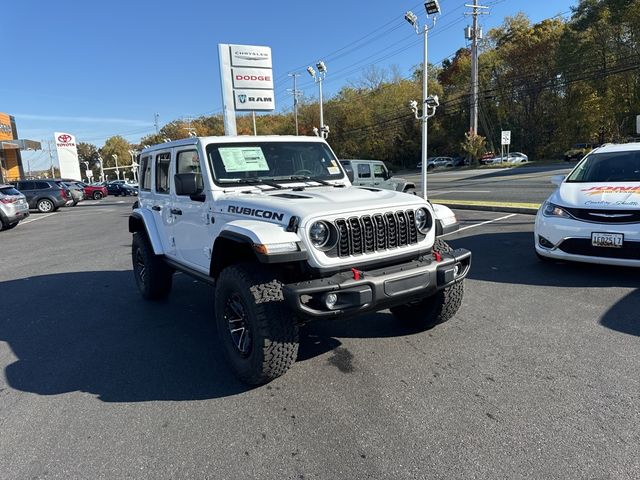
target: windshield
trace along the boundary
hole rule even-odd
[[[567,178],[567,182],[574,183],[620,182],[640,182],[640,150],[634,151],[591,154],[584,159]]]
[[[209,144],[206,148],[208,160],[214,174],[214,180],[219,184],[258,182],[266,180],[288,181],[312,180],[319,181],[343,179],[343,173],[336,158],[325,144],[318,142],[248,142],[233,144]]]
[[[216,183],[221,184],[260,182],[267,180],[288,181],[315,180],[321,183],[326,180],[338,180],[344,178],[342,171],[338,165],[338,161],[325,144],[317,142],[244,142],[239,143],[211,144],[207,146],[207,155]]]

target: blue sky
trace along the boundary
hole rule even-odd
[[[306,97],[314,98],[318,91],[303,69],[321,58],[327,63],[326,91],[330,95],[350,82],[357,82],[365,68],[372,64],[383,69],[395,64],[403,75],[408,75],[413,65],[421,61],[421,40],[402,19],[404,12],[411,8],[424,20],[422,3],[415,0],[324,1],[320,2],[282,0],[269,2],[253,0],[238,2],[184,0],[180,2],[140,0],[98,2],[14,0],[3,5],[0,35],[4,42],[3,76],[0,85],[0,111],[15,115],[20,138],[51,139],[54,131],[67,131],[76,135],[78,140],[102,145],[109,136],[119,134],[133,142],[154,131],[153,115],[159,112],[161,125],[175,119],[219,112],[221,105],[217,51],[217,43],[268,45],[273,49],[277,109],[290,108],[291,98],[285,92],[291,85],[286,73],[294,71],[302,73],[299,85]],[[463,29],[469,21],[464,15],[466,0],[440,0],[443,13],[436,28],[430,35],[429,53],[431,62],[441,61],[465,45]],[[485,30],[501,24],[505,17],[523,11],[534,21],[569,12],[575,0],[487,0],[479,3],[491,6],[491,15],[481,18]],[[33,169],[46,168],[48,161],[43,152],[28,153]]]

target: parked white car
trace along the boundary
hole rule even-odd
[[[554,259],[613,265],[640,267],[640,143],[607,145],[592,151],[580,162],[566,178],[557,175],[553,180],[559,187],[541,207],[536,217],[535,232],[535,249],[540,259]]]

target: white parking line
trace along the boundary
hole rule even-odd
[[[455,232],[454,232],[447,234],[441,236],[446,236],[461,232],[466,230],[478,227],[485,225],[494,223],[511,218],[518,215],[519,214],[511,214],[495,219],[464,227],[461,228]]]
[[[36,217],[32,217],[27,219],[20,222],[19,225],[22,225],[34,222],[35,221],[40,220],[56,214],[55,212],[51,212],[53,213],[46,214]]]

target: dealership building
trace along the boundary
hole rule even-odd
[[[38,142],[22,139],[19,140],[14,117],[4,113],[0,113],[0,183],[4,183],[22,178],[24,178],[25,174],[22,161],[21,150],[40,150],[42,145]]]

